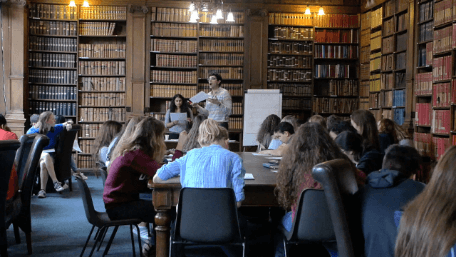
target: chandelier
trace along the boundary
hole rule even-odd
[[[217,20],[222,19],[224,19],[223,14],[223,0],[219,0],[221,1],[219,3],[210,1],[211,2],[203,2],[203,0],[198,1],[200,2],[194,2],[192,1],[189,7],[189,10],[191,13],[189,22],[196,23],[200,18],[200,14],[205,13],[205,15],[211,15],[211,19],[210,23],[213,24],[218,24]],[[227,22],[234,22],[234,16],[232,12],[230,11],[227,15],[226,23]]]

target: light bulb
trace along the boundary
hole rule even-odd
[[[216,15],[212,15],[212,18],[210,24],[218,24]]]
[[[221,9],[218,9],[216,13],[217,20],[218,19],[223,19],[223,14]]]
[[[207,4],[203,4],[202,10],[200,11],[207,12],[208,12],[208,8]]]
[[[225,21],[230,22],[234,22],[235,20],[234,21],[234,16],[232,12],[230,11],[227,16],[227,20]]]
[[[318,15],[325,15],[325,13],[322,6],[321,8],[320,6],[319,10]]]
[[[189,7],[189,11],[192,12],[194,9],[195,11],[195,6],[193,2],[192,2]]]
[[[75,1],[70,1],[70,2],[69,6],[72,7],[76,7]]]
[[[84,1],[82,7],[90,7],[88,1]]]
[[[310,9],[311,8],[307,7],[304,14],[307,15],[311,15]]]
[[[193,10],[191,14],[190,21],[188,22],[195,23],[197,22],[197,19],[199,19],[197,10]]]

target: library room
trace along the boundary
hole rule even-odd
[[[362,257],[456,256],[456,229],[454,225],[456,173],[456,0],[46,0],[5,0],[0,2],[0,84],[0,160],[0,256],[194,256],[283,256]]]

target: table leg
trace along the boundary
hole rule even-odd
[[[168,257],[169,255],[169,250],[170,228],[171,218],[170,211],[172,210],[157,210],[157,215],[156,213],[155,217],[156,243],[156,257]]]

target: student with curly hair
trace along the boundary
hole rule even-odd
[[[170,134],[169,135],[169,139],[179,139],[179,133],[187,129],[189,121],[193,120],[193,114],[185,98],[179,94],[175,94],[170,103],[169,109],[166,111],[165,118],[165,125],[169,130]],[[187,120],[183,121],[176,120],[172,120],[171,113],[187,113]]]
[[[257,136],[258,147],[259,151],[263,150],[268,148],[273,138],[274,133],[277,126],[280,122],[280,118],[276,115],[272,114],[266,117],[266,118],[261,125],[258,133]]]
[[[384,154],[385,151],[390,145],[399,143],[398,142],[395,126],[396,128],[396,126],[395,122],[389,119],[383,119],[378,122],[379,139],[380,147],[380,152]]]

